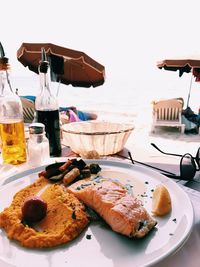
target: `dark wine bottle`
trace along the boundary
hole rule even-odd
[[[50,86],[50,66],[48,61],[47,60],[45,50],[42,48],[41,52],[42,58],[39,65],[38,72],[39,70],[40,84],[40,91],[38,95],[36,96],[35,107],[36,108],[35,121],[38,122],[42,123],[45,125],[45,129],[46,135],[49,140],[50,152],[50,156],[54,157],[62,155],[61,154],[61,147],[60,132],[59,111],[59,107],[58,102],[55,96],[51,93]]]

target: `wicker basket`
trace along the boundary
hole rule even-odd
[[[134,128],[133,125],[125,123],[119,123],[98,121],[93,121],[75,122],[67,124],[62,126],[63,140],[64,144],[69,146],[74,152],[80,155],[84,154],[91,151],[95,151],[101,156],[114,154],[122,150],[127,140]]]

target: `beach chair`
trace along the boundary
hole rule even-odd
[[[34,119],[35,107],[34,102],[31,101],[25,98],[20,98],[22,103],[23,110],[23,114],[24,122],[27,123],[32,123],[33,119]]]
[[[179,128],[181,129],[181,133],[184,133],[185,129],[185,125],[182,121],[182,115],[183,105],[184,103],[182,98],[172,98],[174,99],[162,100],[153,103],[153,114],[151,132],[155,132],[155,128],[158,127],[164,127],[162,126]]]

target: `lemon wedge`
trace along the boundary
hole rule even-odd
[[[171,197],[170,196],[169,192],[165,186],[161,184],[159,186],[158,184],[153,193],[152,200],[152,211],[155,215],[160,216],[166,215],[167,214],[171,211],[172,207]]]

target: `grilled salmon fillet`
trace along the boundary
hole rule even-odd
[[[135,237],[139,238],[143,237],[155,226],[157,222],[150,215],[147,211],[142,205],[141,201],[129,194],[126,188],[124,188],[121,184],[108,179],[102,179],[97,182],[90,180],[85,179],[76,182],[68,187],[68,191],[73,194],[86,205],[96,211],[107,223],[112,229],[114,231],[129,237]]]

